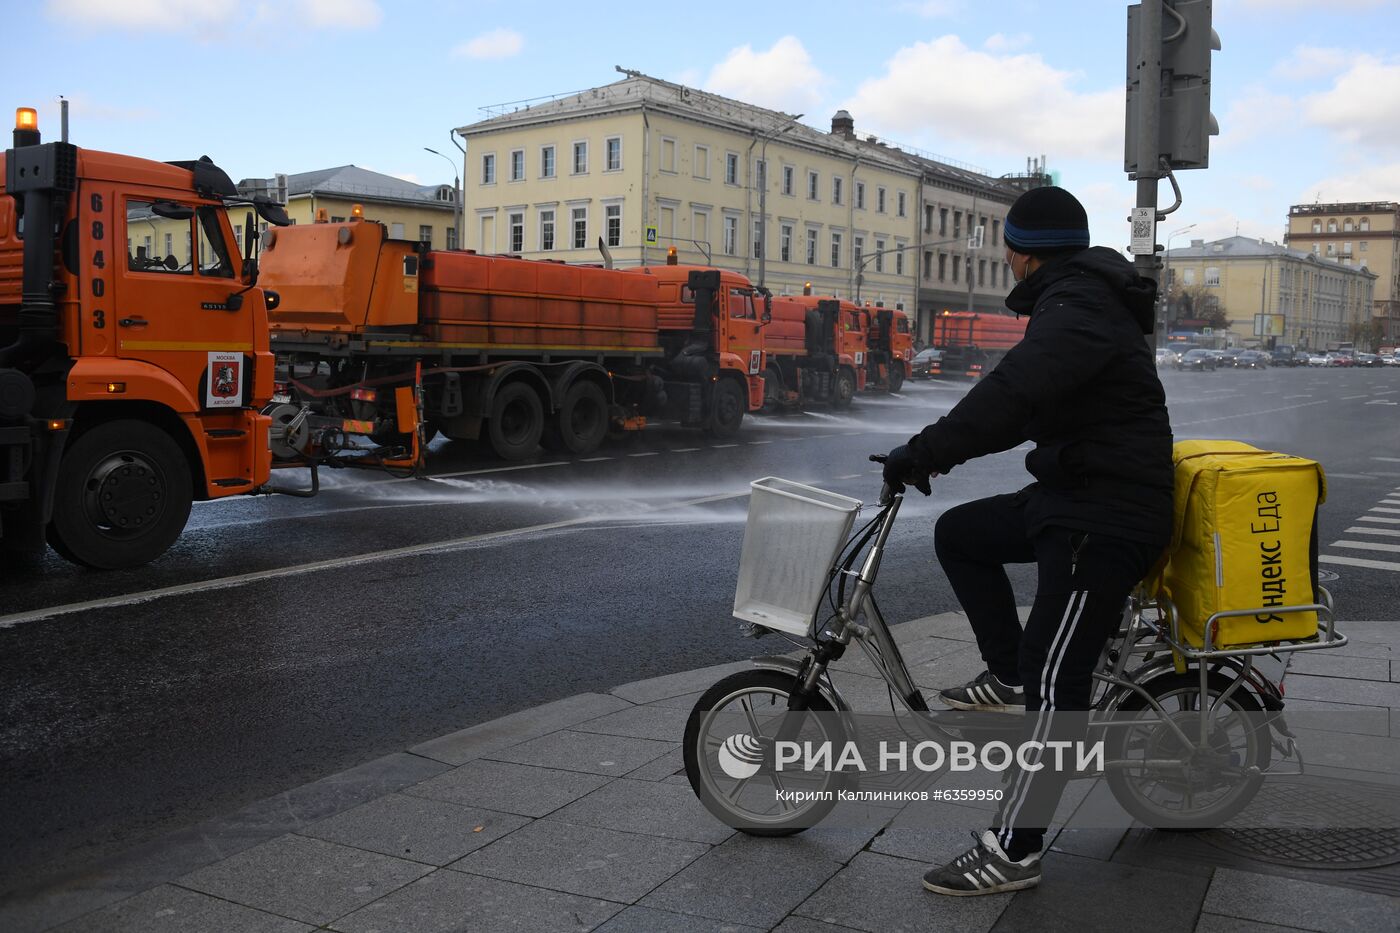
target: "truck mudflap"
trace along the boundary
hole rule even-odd
[[[764,403],[764,377],[760,375],[751,375],[746,378],[748,390],[748,409],[752,412],[760,410]]]

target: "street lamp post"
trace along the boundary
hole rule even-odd
[[[765,285],[766,257],[767,251],[766,228],[766,203],[767,177],[766,146],[768,142],[790,130],[804,114],[796,114],[784,126],[761,137],[760,158],[761,172],[759,209],[760,213],[759,224],[759,252],[758,287],[761,292]]]
[[[860,294],[863,281],[863,272],[867,265],[879,257],[912,249],[945,245],[952,243],[964,242],[962,238],[953,238],[927,243],[914,243],[875,252],[862,258],[856,268],[856,284],[855,303],[860,304]]]
[[[1170,292],[1172,283],[1170,274],[1171,250],[1171,241],[1178,235],[1194,229],[1197,225],[1193,223],[1170,233],[1167,238],[1167,247],[1164,257],[1165,264],[1162,277],[1165,284],[1163,295],[1164,315],[1163,325],[1164,329],[1171,323],[1171,303]],[[1165,346],[1167,341],[1167,335],[1165,331],[1161,336],[1162,345]]]
[[[463,237],[462,191],[461,180],[456,163],[451,158],[440,152],[429,147],[423,147],[425,151],[443,158],[454,168],[454,223],[458,244],[458,248],[462,248],[464,242]]]

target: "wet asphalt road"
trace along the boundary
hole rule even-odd
[[[362,471],[334,471],[319,499],[260,498],[197,505],[187,533],[167,556],[140,571],[85,573],[50,555],[40,567],[0,569],[0,895],[74,870],[147,839],[446,732],[572,694],[781,648],[737,638],[730,614],[749,480],[775,474],[871,501],[879,490],[878,472],[865,456],[893,447],[954,403],[967,386],[940,382],[908,385],[900,397],[862,397],[851,411],[751,419],[734,443],[720,444],[679,428],[659,427],[583,460],[548,459],[503,469],[453,445],[435,447],[434,479],[401,481]],[[1177,437],[1231,437],[1316,458],[1330,471],[1330,499],[1322,514],[1323,551],[1400,482],[1400,370],[1235,371],[1165,375]],[[936,481],[933,499],[912,496],[902,513],[879,579],[880,606],[892,621],[957,608],[931,557],[930,523],[948,505],[1024,485],[1023,451],[1011,451],[963,467]],[[1400,572],[1330,564],[1341,619],[1399,619]],[[1331,553],[1395,562],[1400,555],[1333,549]],[[1013,576],[1028,597],[1034,580],[1022,570]],[[88,600],[115,600],[100,608],[72,609]]]

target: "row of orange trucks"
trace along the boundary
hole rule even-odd
[[[673,264],[621,269],[439,250],[387,237],[385,226],[369,220],[292,226],[276,202],[241,197],[229,177],[209,160],[164,163],[41,140],[34,110],[20,109],[0,191],[0,549],[17,554],[50,546],[77,564],[106,569],[138,566],[162,554],[183,531],[193,501],[264,492],[315,493],[319,466],[355,464],[419,472],[433,436],[477,443],[503,459],[519,460],[545,449],[586,455],[609,437],[665,420],[730,437],[750,412],[824,402],[843,407],[863,388],[897,390],[908,373],[912,340],[904,313],[820,296],[774,296],[732,271]],[[310,467],[308,488],[271,482],[274,468]],[[242,255],[229,211],[246,209]]]

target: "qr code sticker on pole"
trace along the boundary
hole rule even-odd
[[[1155,251],[1155,209],[1148,207],[1137,207],[1132,209],[1131,220],[1131,239],[1130,252],[1136,255],[1153,255]]]

